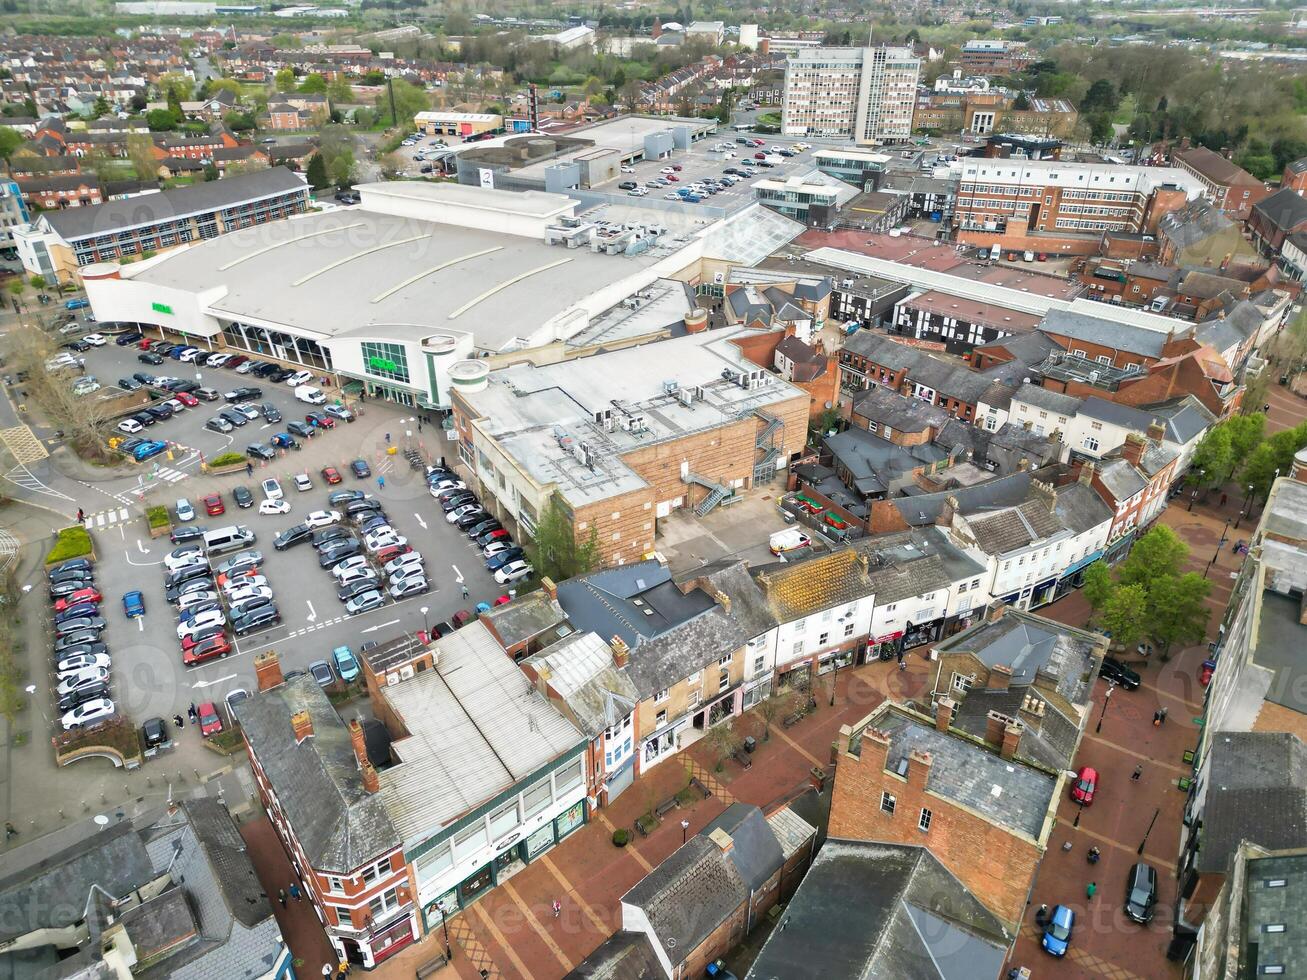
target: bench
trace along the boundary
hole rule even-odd
[[[807,713],[803,710],[799,710],[784,718],[782,723],[784,728],[788,728],[800,722]]]
[[[678,803],[675,797],[672,797],[659,804],[655,809],[655,816],[660,819],[666,814],[677,807]]]
[[[742,749],[737,749],[733,754],[733,758],[742,768],[746,770],[750,769],[752,764],[750,756]]]
[[[689,782],[690,786],[698,790],[702,795],[706,799],[712,795],[710,790],[706,786],[706,785],[695,776],[691,776]]]

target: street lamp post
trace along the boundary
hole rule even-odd
[[[1144,852],[1146,844],[1160,812],[1160,808],[1156,808],[1148,828],[1142,840],[1137,849],[1137,854],[1141,856]]]
[[[690,824],[688,819],[682,819],[681,823],[682,835],[682,840],[683,846],[687,841],[688,831]]]
[[[424,627],[424,634],[429,634],[428,618],[429,607],[423,606],[420,610],[423,617]]]
[[[1096,727],[1096,733],[1100,733],[1110,699],[1115,688],[1115,684],[1109,684],[1105,692],[1104,701]]]
[[[441,917],[441,925],[443,934],[446,962],[452,961],[452,949],[450,945],[447,926],[447,918],[443,902],[437,902],[435,907],[439,910]]]

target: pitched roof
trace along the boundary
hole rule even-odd
[[[1204,872],[1226,872],[1230,858],[1243,840],[1272,850],[1302,846],[1307,839],[1307,747],[1296,734],[1270,731],[1252,732],[1225,731],[1213,733],[1206,802],[1202,816],[1203,836],[1197,866]]]
[[[538,671],[541,666],[547,667],[549,685],[571,709],[585,734],[593,738],[631,713],[640,697],[624,671],[615,666],[610,646],[594,633],[575,633],[523,660]]]
[[[1045,617],[1006,607],[998,621],[983,621],[935,645],[935,651],[944,656],[966,651],[988,667],[1006,665],[1012,669],[1011,686],[1024,687],[1034,684],[1037,675],[1042,675],[1068,702],[1087,705],[1091,691],[1095,653],[1101,640],[1097,635],[1067,626]]]
[[[91,235],[107,233],[231,206],[242,202],[297,191],[307,192],[307,187],[301,179],[283,166],[270,169],[98,205],[43,212],[39,220],[47,222],[57,234],[69,241]]]
[[[1169,335],[1162,332],[1068,310],[1050,310],[1045,316],[1039,328],[1043,332],[1151,357],[1160,357]]]
[[[1036,498],[991,514],[977,514],[966,518],[967,524],[979,547],[989,555],[1007,554],[1053,536],[1062,528],[1061,521],[1045,500]]]
[[[311,677],[303,676],[251,697],[236,706],[235,711],[249,745],[272,786],[281,807],[311,865],[317,870],[352,873],[401,843],[380,797],[364,790],[348,729],[323,691]],[[313,735],[297,745],[291,723],[292,714],[306,710],[313,725]]]
[[[1279,231],[1288,232],[1300,230],[1307,222],[1307,200],[1290,188],[1283,188],[1260,201],[1253,206],[1253,213],[1258,215]]]
[[[823,610],[850,603],[874,593],[874,587],[868,575],[868,566],[864,557],[853,548],[843,548],[828,554],[759,572],[755,577],[779,623],[788,623]]]
[[[620,930],[608,938],[571,972],[563,980],[664,980],[665,974],[647,932]]]
[[[825,842],[754,962],[744,980],[785,980],[805,976],[865,980],[900,978],[916,980],[960,980],[972,977],[998,977],[1012,939],[998,918],[924,847],[831,839]]]
[[[1117,502],[1127,500],[1147,487],[1148,482],[1134,465],[1123,459],[1113,459],[1100,466],[1096,475],[1103,485]]]
[[[1082,403],[1082,399],[1032,383],[1020,386],[1012,395],[1012,400],[1026,403],[1043,410],[1055,412],[1060,415],[1075,416]]]
[[[1177,248],[1184,249],[1233,227],[1233,222],[1207,200],[1198,198],[1182,207],[1163,216],[1159,222],[1159,232],[1173,242]]]
[[[1187,149],[1174,151],[1173,157],[1187,165],[1197,173],[1217,184],[1231,186],[1263,186],[1262,182],[1230,160],[1205,147],[1197,146]]]

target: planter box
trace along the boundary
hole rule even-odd
[[[172,522],[156,527],[150,527],[147,519],[147,530],[151,539],[170,535],[173,528]]]
[[[201,465],[201,471],[209,475],[221,475],[233,473],[242,473],[246,471],[246,462],[239,462],[216,467],[211,466],[206,463]]]

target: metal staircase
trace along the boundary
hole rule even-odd
[[[764,428],[758,431],[755,443],[756,447],[763,455],[754,461],[753,481],[755,486],[768,482],[774,477],[776,469],[775,463],[780,454],[780,448],[775,445],[775,438],[784,428],[784,421],[759,409],[755,409],[754,414],[765,422]]]
[[[695,510],[696,514],[701,517],[707,515],[719,504],[734,493],[733,489],[694,472],[688,472],[685,478],[687,483],[702,486],[709,490],[708,495],[696,505]]]

